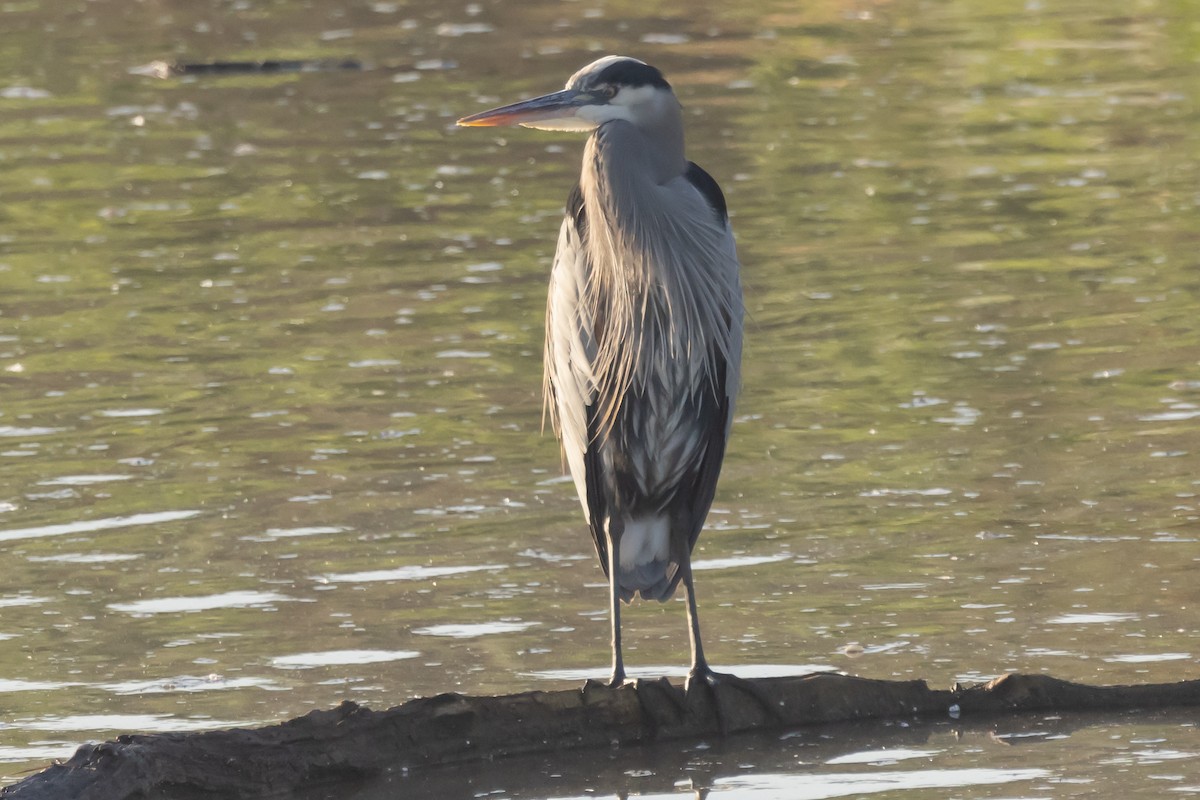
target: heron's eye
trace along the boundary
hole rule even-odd
[[[615,97],[618,92],[618,88],[613,85],[606,85],[598,88],[598,93],[607,100],[610,100]]]

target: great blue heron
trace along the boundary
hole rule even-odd
[[[610,686],[625,680],[621,648],[620,604],[635,596],[666,602],[682,580],[686,591],[691,653],[688,689],[698,679],[714,687],[718,681],[702,651],[690,556],[711,505],[730,430],[739,377],[743,329],[743,307],[737,256],[723,194],[711,175],[685,158],[681,106],[660,70],[629,57],[605,56],[573,74],[562,91],[459,119],[462,126],[518,125],[552,131],[592,131],[585,146],[580,179],[569,195],[550,281],[544,358],[546,406],[560,439],[610,590],[613,665]]]

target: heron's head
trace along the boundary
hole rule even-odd
[[[544,130],[563,131],[589,131],[608,121],[621,120],[646,128],[653,128],[669,116],[679,117],[679,105],[670,86],[658,69],[633,58],[621,56],[606,56],[582,68],[569,79],[564,90],[465,117],[456,123],[461,126],[493,126],[516,125]]]

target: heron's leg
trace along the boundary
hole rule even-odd
[[[703,653],[692,572],[689,555],[680,566],[683,571],[682,581],[685,586],[692,661],[684,691],[689,695],[697,685],[705,686],[712,694],[714,711],[722,734],[727,732],[726,714],[722,711],[721,698],[721,686],[731,686],[751,696],[763,710],[768,717],[779,718],[779,714],[761,688],[752,682],[729,673],[718,673],[711,669]]]
[[[690,557],[684,559],[681,568],[683,572],[682,580],[685,589],[691,654],[691,666],[689,672],[688,683],[697,678],[703,678],[713,674],[704,655],[701,637]]]
[[[620,607],[620,596],[618,585],[619,545],[623,528],[621,521],[610,518],[608,528],[608,568],[610,596],[611,647],[612,651],[612,671],[609,687],[617,687],[623,684],[626,676],[622,657]]]

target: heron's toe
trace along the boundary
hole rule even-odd
[[[703,692],[711,699],[713,712],[722,735],[738,730],[763,726],[764,722],[782,722],[782,716],[771,697],[756,683],[729,673],[716,672],[705,664],[691,670],[685,684],[685,693],[690,706],[695,692]]]

